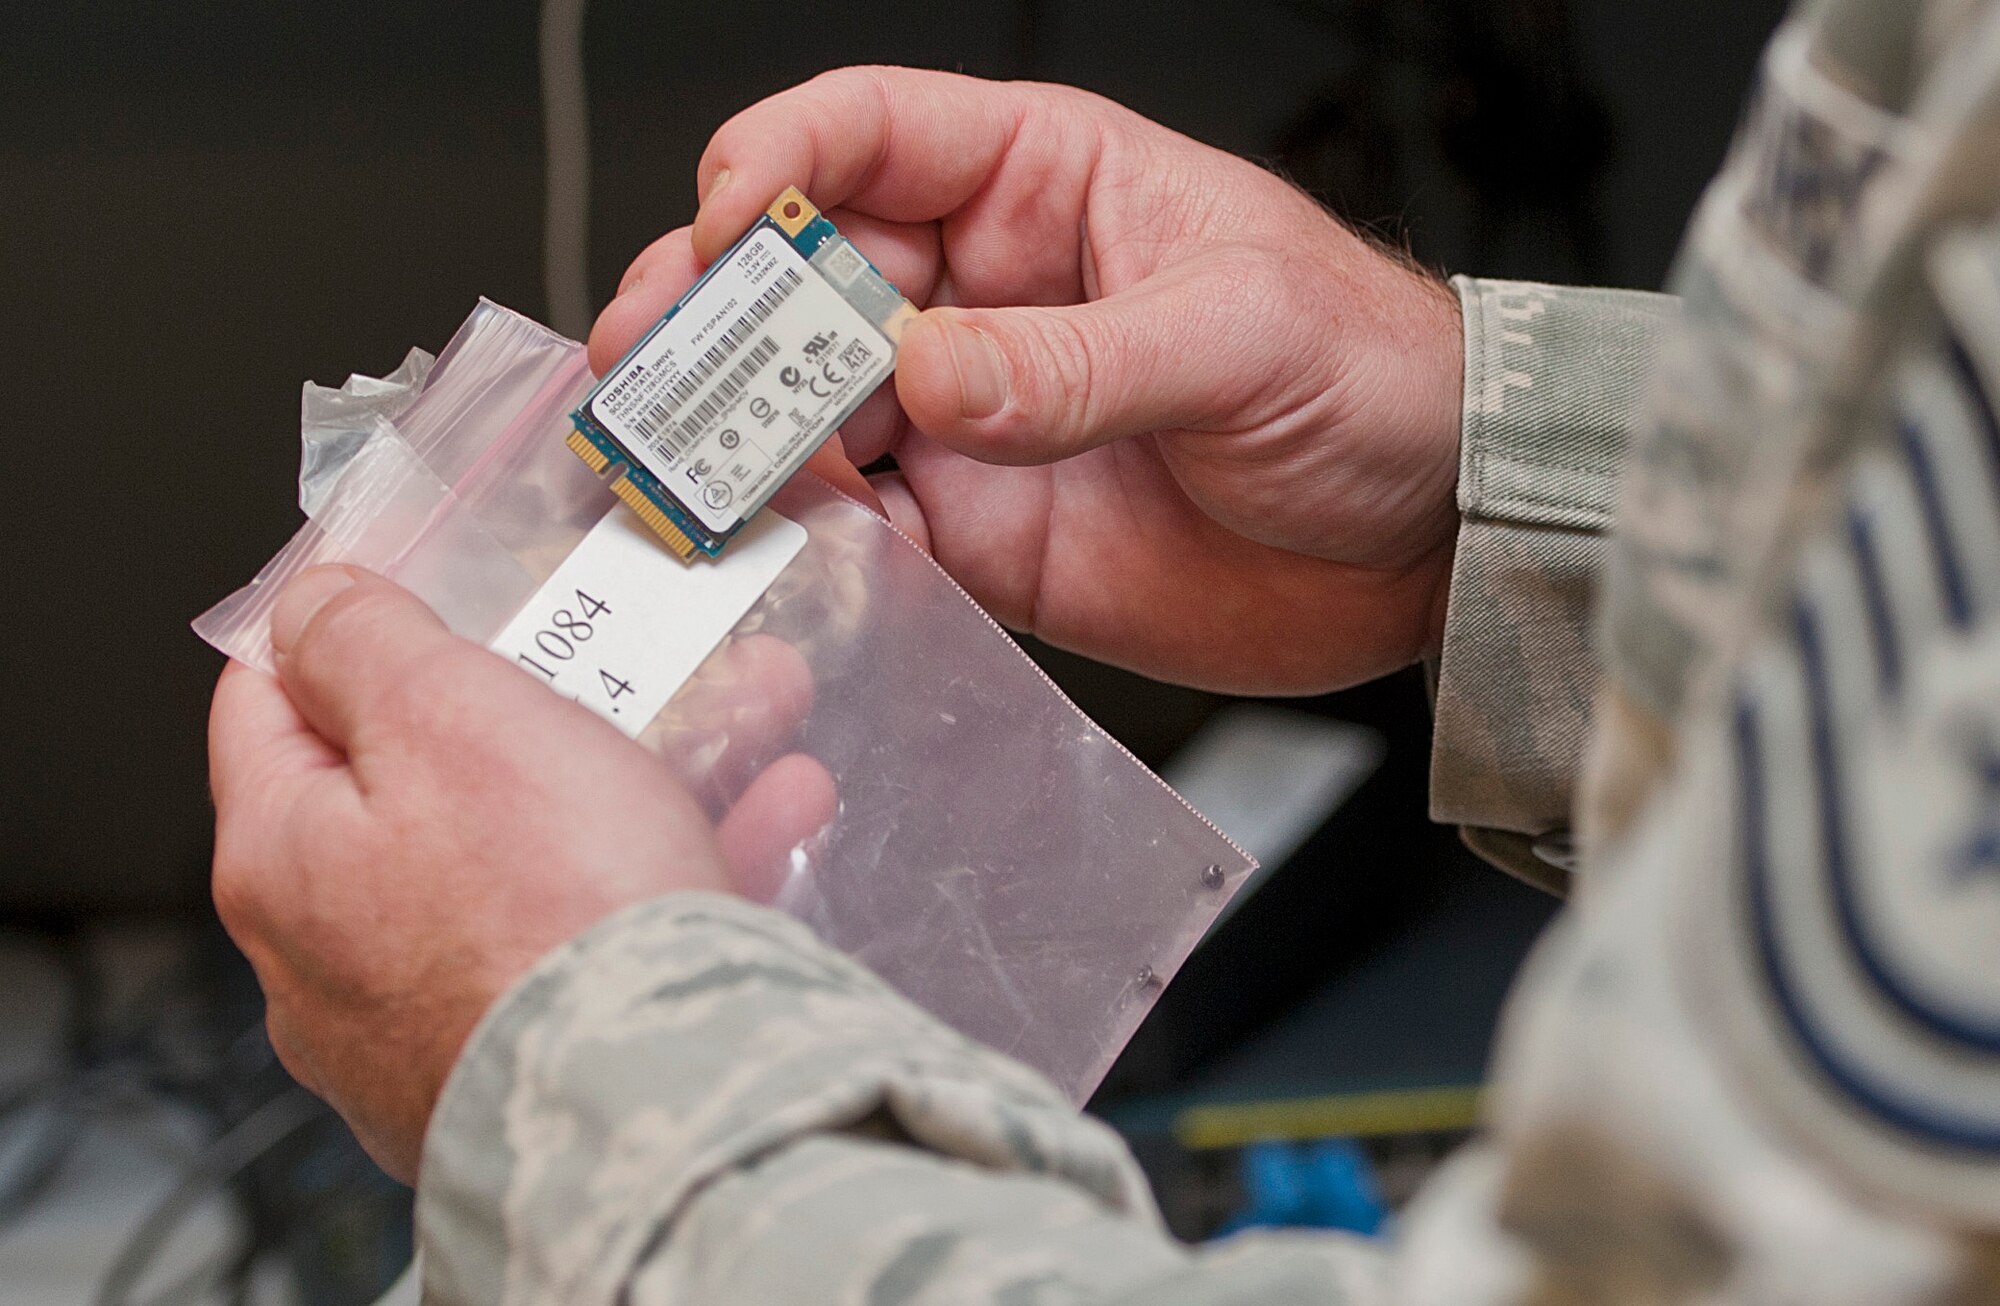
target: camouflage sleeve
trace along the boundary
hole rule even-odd
[[[1160,1225],[1142,1175],[1114,1133],[1080,1115],[1034,1072],[951,1033],[790,919],[730,898],[686,893],[628,909],[547,957],[481,1022],[440,1098],[426,1142],[417,1206],[427,1302],[440,1306],[697,1302],[989,1303],[1369,1303],[1380,1299],[1380,1264],[1371,1245],[1342,1237],[1245,1239],[1199,1255],[1174,1242]]]
[[[1462,826],[1475,849],[1539,883],[1559,882],[1562,874],[1532,851],[1539,838],[1546,853],[1568,827],[1573,786],[1598,671],[1590,633],[1596,584],[1620,466],[1644,395],[1660,338],[1676,316],[1677,300],[1645,292],[1570,288],[1459,277],[1466,357],[1458,499],[1462,517],[1451,582],[1443,649],[1434,673],[1436,692],[1431,791],[1432,817]]]

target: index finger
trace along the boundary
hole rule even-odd
[[[210,786],[216,813],[213,892],[218,912],[228,929],[252,954],[266,897],[267,874],[309,798],[335,802],[354,795],[342,756],[311,729],[274,677],[231,660],[216,685],[209,722]]]
[[[1094,133],[1080,111],[1084,98],[1058,88],[995,82],[954,74],[895,68],[852,68],[830,72],[743,110],[717,130],[697,169],[702,204],[694,225],[694,253],[705,264],[720,256],[788,185],[796,185],[822,210],[842,206],[895,222],[935,221],[962,208],[1003,173],[1036,208],[1074,210],[1058,221],[1071,245],[1096,152]]]
[[[290,777],[342,766],[344,758],[309,728],[275,678],[232,659],[225,667],[213,695],[208,730],[211,792],[219,810],[228,810],[252,783],[282,783]]]

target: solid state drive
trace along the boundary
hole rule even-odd
[[[729,540],[893,370],[900,331],[917,310],[794,188],[790,188],[598,384],[574,415],[569,445],[684,560],[718,554]]]

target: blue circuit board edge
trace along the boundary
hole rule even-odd
[[[636,489],[671,521],[700,552],[710,557],[717,556],[729,540],[742,529],[740,525],[721,535],[717,535],[687,512],[655,476],[631,459],[617,442],[606,434],[580,408],[572,417],[576,430],[609,460],[606,475],[608,483],[614,484],[621,478]]]

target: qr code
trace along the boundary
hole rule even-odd
[[[866,367],[873,355],[865,340],[857,339],[848,344],[840,353],[839,362],[850,371],[858,371]]]
[[[846,285],[861,273],[865,265],[859,253],[843,239],[828,255],[815,261],[824,275],[839,284]]]

